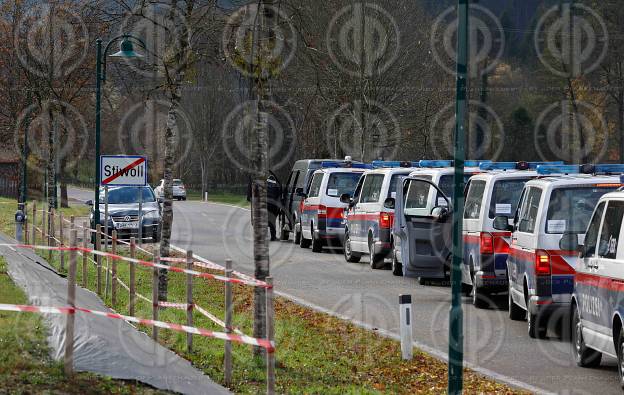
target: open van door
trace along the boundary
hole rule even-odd
[[[410,277],[420,277],[424,279],[437,279],[446,278],[450,265],[450,259],[452,248],[452,209],[450,199],[431,181],[419,178],[408,178],[403,181],[402,195],[396,199],[401,208],[395,212],[395,221],[400,242],[404,275]],[[433,195],[435,201],[431,201]]]

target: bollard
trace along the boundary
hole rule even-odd
[[[59,211],[58,219],[59,225],[59,246],[62,247],[64,246],[64,236],[63,215],[62,211]],[[64,272],[65,266],[65,252],[63,251],[59,251],[60,266],[60,270]]]
[[[24,240],[25,244],[29,244],[30,240],[29,224],[28,213],[28,205],[25,201],[23,211],[25,215],[24,228]]]
[[[111,261],[111,301],[113,308],[116,306],[117,298],[117,260],[113,259]],[[112,236],[112,244],[111,248],[112,254],[117,255],[117,231],[113,229]]]
[[[225,332],[229,334],[232,333],[232,284],[229,282],[225,282]],[[225,341],[224,360],[224,379],[226,387],[230,387],[232,378],[232,346],[231,341],[227,340]],[[228,279],[232,277],[232,260],[227,259],[225,263],[225,275]]]
[[[205,192],[204,197],[204,201],[207,202],[208,202],[208,192]]]
[[[267,338],[270,342],[274,340],[274,311],[273,288],[273,278],[269,276],[264,280],[270,287],[266,289],[265,296],[266,294],[266,328]],[[267,375],[267,395],[273,395],[275,392],[275,351],[266,351]]]
[[[400,311],[400,332],[401,344],[402,360],[411,360],[413,355],[412,344],[412,316],[411,294],[399,295]]]
[[[36,231],[37,227],[36,218],[36,211],[37,213],[36,206],[36,201],[33,201],[32,218],[32,244],[35,245],[37,244],[36,237]]]
[[[129,300],[129,312],[130,316],[135,316],[136,293],[135,282],[135,278],[136,264],[130,264],[129,271],[130,269]],[[130,257],[135,260],[136,257],[136,241],[134,237],[131,237],[130,244]]]
[[[97,274],[96,279],[97,283],[96,287],[98,296],[102,294],[102,283],[101,279],[102,275],[101,271],[102,267],[101,262],[101,258],[99,255],[95,255],[96,264],[97,268]],[[101,245],[101,224],[96,224],[95,244],[94,249],[99,252]]]
[[[15,214],[15,219],[16,229],[15,236],[16,240],[20,243],[22,243],[24,239],[24,224],[26,220],[24,211],[19,209],[18,209]]]
[[[154,321],[158,320],[159,307],[158,292],[158,275],[159,269],[155,267],[153,269],[153,278],[152,285],[153,287],[152,294],[153,312],[152,317]],[[158,327],[152,325],[152,338],[156,341],[158,341]],[[160,251],[157,249],[154,255],[154,262],[158,265],[160,260],[159,255]]]
[[[83,250],[82,257],[82,284],[84,288],[88,288],[88,258],[87,253]],[[90,234],[87,221],[83,221],[83,235],[82,246],[85,250],[88,248],[89,238],[89,234]]]
[[[193,276],[190,274],[186,274],[187,310],[187,324],[189,327],[193,327],[193,312],[194,308],[193,299]],[[187,270],[193,270],[193,251],[187,251],[186,262],[186,266]],[[193,338],[191,333],[187,333],[187,348],[188,352],[192,352]]]
[[[55,236],[55,218],[54,209],[50,209],[48,212],[48,246],[52,246],[52,248],[55,244],[54,238]],[[49,261],[51,264],[53,254],[53,250],[49,250]]]
[[[75,319],[75,313],[73,312],[67,315],[66,328],[65,350],[64,357],[64,370],[66,375],[70,375],[73,374],[74,329]],[[67,284],[68,288],[67,293],[67,306],[71,307],[75,307],[76,283],[76,250],[72,250],[70,253],[70,258]],[[70,233],[70,247],[76,247],[76,241],[77,233],[74,228]]]

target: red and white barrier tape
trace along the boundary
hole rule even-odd
[[[264,288],[272,288],[272,286],[266,283],[260,281],[254,280],[253,281],[226,277],[207,273],[203,273],[191,270],[160,264],[122,256],[106,252],[80,247],[61,247],[39,246],[20,244],[0,244],[0,246],[16,248],[21,248],[37,250],[68,251],[72,251],[83,252],[110,258],[115,260],[119,260],[134,263],[142,266],[162,269],[175,272],[188,274],[193,276],[238,284],[243,284],[252,286],[256,286]]]
[[[158,302],[158,303],[160,307],[173,308],[181,310],[189,310],[190,307],[193,306],[186,303],[177,303],[162,301]]]
[[[194,305],[195,309],[203,315],[205,316],[223,328],[227,327],[226,326],[224,321],[220,320],[220,319],[199,306],[200,305]],[[242,330],[241,332],[238,328],[232,327],[232,331],[240,335],[242,335]]]
[[[0,304],[0,311],[7,311],[56,314],[72,314],[80,312],[105,317],[111,319],[117,319],[144,325],[149,326],[154,326],[175,331],[196,334],[202,336],[257,346],[267,349],[268,352],[275,352],[274,342],[264,339],[258,339],[244,335],[236,335],[213,331],[189,326],[127,316],[115,313],[104,312],[81,308],[63,307],[33,306],[20,305]]]

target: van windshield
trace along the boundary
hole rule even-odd
[[[361,173],[346,172],[342,173],[336,172],[330,175],[327,186],[326,195],[334,197],[340,197],[341,195],[346,193],[352,196],[361,176]]]
[[[491,201],[489,209],[489,218],[493,219],[497,215],[512,217],[516,211],[522,191],[526,182],[530,180],[530,178],[524,178],[522,179],[512,179],[496,181],[493,188]]]
[[[597,203],[601,196],[616,189],[618,187],[605,187],[587,186],[585,187],[561,188],[556,189],[551,193],[547,216],[546,229],[546,233],[553,234],[562,234],[567,232],[574,233],[584,233]]]
[[[397,189],[397,184],[401,177],[406,177],[409,175],[409,172],[404,173],[397,173],[391,176],[390,183],[387,196],[388,198],[393,197],[393,193],[396,193]]]

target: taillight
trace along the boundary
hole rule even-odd
[[[535,271],[537,275],[550,275],[551,271],[551,264],[549,255],[545,251],[541,250],[537,250],[535,257]]]
[[[319,218],[326,218],[327,214],[327,207],[323,205],[319,205],[317,213]]]
[[[380,228],[385,229],[390,229],[392,226],[393,219],[393,215],[389,213],[382,212],[381,214],[380,212],[380,218],[379,222],[380,224]]]
[[[480,234],[480,253],[483,254],[493,254],[494,252],[494,239],[492,235],[489,233],[483,232],[481,233]]]

